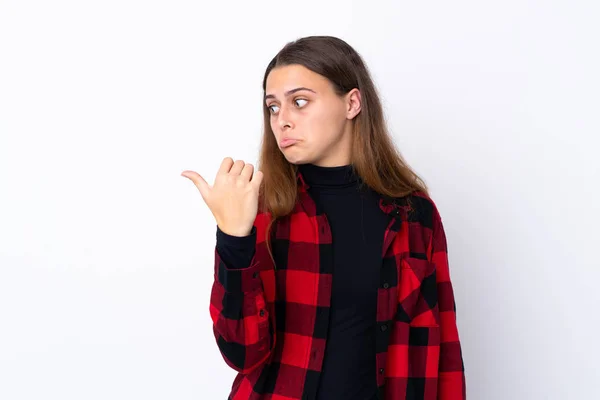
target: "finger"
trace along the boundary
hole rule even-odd
[[[188,171],[186,170],[181,173],[182,176],[186,177],[192,181],[198,189],[205,200],[207,199],[211,188],[201,175],[193,171]]]
[[[249,181],[251,180],[254,169],[253,165],[251,164],[245,164],[240,175],[243,177],[245,181]]]
[[[229,172],[231,168],[234,163],[233,159],[230,157],[225,157],[223,160],[217,173],[217,175],[221,174],[225,174]]]
[[[263,172],[259,170],[255,170],[254,174],[251,181],[257,188],[260,188],[260,186],[263,180],[264,176]]]
[[[234,164],[231,168],[229,172],[230,174],[235,175],[240,175],[241,172],[244,167],[245,164],[243,160],[236,160]]]

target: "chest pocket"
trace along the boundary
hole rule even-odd
[[[437,308],[438,296],[435,264],[427,260],[419,258],[406,256],[402,260],[399,271],[399,287],[398,296],[399,306],[401,306],[409,319],[411,326],[428,327],[439,326],[439,313]]]

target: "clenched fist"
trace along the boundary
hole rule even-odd
[[[212,186],[208,185],[204,178],[194,171],[183,171],[181,175],[191,180],[199,190],[202,197],[212,213],[220,229],[227,234],[235,236],[246,236],[250,234],[258,211],[259,188],[263,179],[263,172],[255,171],[253,166],[241,160],[234,161],[229,156],[223,159]]]

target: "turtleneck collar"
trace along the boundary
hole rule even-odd
[[[324,167],[308,163],[310,164],[302,164],[298,165],[298,170],[302,175],[302,177],[307,184],[313,188],[330,189],[338,189],[351,187],[355,187],[359,185],[360,178],[353,169],[352,165],[347,165],[332,167]]]

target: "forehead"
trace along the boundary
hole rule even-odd
[[[316,73],[301,65],[293,64],[295,65],[289,65],[277,67],[270,71],[266,83],[266,94],[274,94],[279,97],[286,91],[299,87],[306,87],[320,93],[327,91],[332,89],[330,82],[326,78],[321,75]]]

